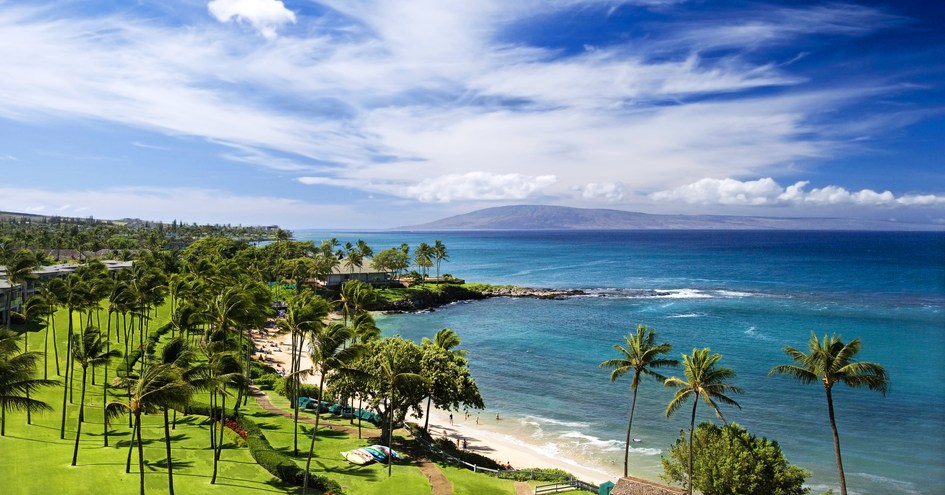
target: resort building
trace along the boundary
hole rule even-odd
[[[390,279],[390,273],[375,268],[370,259],[365,259],[362,266],[350,266],[352,267],[338,266],[334,267],[331,273],[327,276],[325,280],[317,279],[312,279],[308,282],[313,283],[329,288],[335,288],[350,280],[357,280],[375,285],[384,285],[389,283]]]
[[[81,265],[74,263],[64,263],[39,267],[33,271],[37,279],[26,283],[24,288],[22,284],[12,285],[8,279],[6,266],[0,265],[0,324],[6,324],[11,315],[7,313],[9,307],[11,313],[20,311],[24,302],[29,298],[44,281],[54,278],[64,277],[73,272]],[[109,271],[124,270],[131,269],[133,261],[101,260]]]

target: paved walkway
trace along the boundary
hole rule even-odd
[[[418,467],[431,483],[432,495],[453,495],[452,484],[439,469],[437,465],[425,459],[421,459],[416,462]],[[251,389],[251,393],[255,398],[260,407],[267,411],[290,419],[294,418],[294,412],[284,410],[273,405],[266,394],[256,389]],[[330,424],[322,422],[318,425],[335,431],[341,431],[354,435],[358,434],[358,428],[342,425]],[[315,425],[315,419],[306,415],[299,415],[299,421]],[[526,484],[526,492],[521,492],[516,488],[518,494],[532,495]]]
[[[514,487],[517,495],[533,495],[533,492],[530,486],[527,482],[518,481],[514,483]]]

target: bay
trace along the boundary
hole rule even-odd
[[[741,409],[723,408],[726,419],[742,424],[755,434],[778,440],[790,461],[813,472],[808,482],[816,494],[838,485],[823,388],[767,375],[772,366],[788,362],[781,349],[787,344],[804,350],[811,331],[820,336],[831,333],[864,341],[860,359],[879,362],[889,370],[892,391],[886,396],[866,390],[835,389],[836,411],[850,493],[864,494],[945,494],[945,268],[945,233],[810,232],[616,232],[612,231],[444,232],[367,232],[359,233],[299,231],[299,239],[337,238],[343,242],[363,239],[377,249],[442,239],[451,255],[441,270],[469,281],[537,287],[584,289],[589,295],[556,300],[502,298],[455,304],[426,313],[384,316],[378,321],[385,334],[420,340],[445,327],[458,331],[487,405],[482,422],[535,448],[615,471],[620,469],[629,403],[629,381],[613,383],[597,364],[616,355],[611,347],[638,324],[650,325],[678,354],[707,346],[724,356],[721,363],[737,371]],[[656,479],[661,470],[660,457],[689,423],[685,413],[667,419],[663,411],[673,392],[652,381],[642,383],[634,423],[631,474]],[[698,419],[714,419],[703,406]]]

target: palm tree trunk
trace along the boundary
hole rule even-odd
[[[218,463],[222,449],[223,441],[223,430],[224,426],[223,417],[225,413],[225,395],[223,395],[221,401],[220,416],[220,427],[221,425],[219,436],[216,443],[216,447],[214,450],[214,460],[212,477],[210,483],[215,484],[218,471]],[[211,428],[215,428],[215,425],[211,424]]]
[[[635,407],[635,403],[637,398],[637,388],[633,386],[633,395],[629,415],[629,419],[626,437],[625,451],[624,468],[624,477],[628,477],[628,470],[629,448],[631,437],[631,432],[632,426]]]
[[[71,343],[74,337],[73,326],[72,308],[69,308],[68,312],[69,316],[69,321],[67,337],[67,344],[64,381],[67,391],[69,391],[69,396],[68,398],[70,403],[72,402],[71,385],[70,376],[72,376],[71,370],[74,369],[70,366],[71,360]]]
[[[323,391],[323,386],[325,375],[324,369],[322,371],[319,382],[319,391],[318,402],[316,408],[316,415],[314,427],[313,427],[309,453],[307,459],[304,475],[303,488],[303,495],[307,493],[308,484],[310,476],[310,468],[313,455],[315,442],[320,419],[320,408]]]
[[[53,338],[53,342],[56,372],[57,376],[61,376],[61,372],[59,363],[58,348],[58,344],[55,327],[55,317],[54,314],[51,323]]]
[[[63,384],[64,388],[63,392],[62,413],[61,418],[60,439],[64,439],[65,424],[66,416],[66,411],[68,396],[68,382],[65,380]],[[67,339],[67,349],[71,348],[71,334]],[[68,375],[69,368],[66,365],[66,375]]]
[[[169,495],[174,495],[173,476],[171,449],[171,444],[170,439],[168,410],[164,407],[164,426],[165,440],[167,463],[168,479]]]
[[[826,387],[826,392],[829,418],[832,431],[836,458],[840,483],[841,495],[847,495],[845,479],[844,473],[842,465],[840,444],[838,432],[835,420],[832,396],[832,392],[830,387]]]
[[[129,412],[129,417],[132,424],[132,429],[127,456],[126,463],[126,473],[130,473],[130,468],[132,456],[134,450],[135,442],[135,438],[136,432],[140,425],[133,420],[140,417]]]
[[[48,378],[48,352],[49,330],[49,319],[47,315],[46,320],[46,328],[44,334],[44,349],[43,353],[44,365],[44,380]]]
[[[425,418],[424,431],[428,432],[429,416],[429,411],[431,406],[432,396],[433,395],[429,396],[428,395],[428,399],[426,409]],[[625,475],[626,477],[626,472]]]
[[[692,413],[689,434],[689,448],[688,471],[689,478],[688,487],[688,491],[689,495],[692,495],[693,491],[693,455],[694,451],[693,438],[695,415],[699,397],[697,392],[694,397]]]
[[[80,408],[77,427],[76,437],[75,439],[73,456],[71,465],[75,466],[77,462],[77,457],[81,433],[81,429],[84,418],[84,401],[86,389],[87,367],[83,365],[82,381],[82,385],[80,397]]]
[[[0,404],[0,436],[5,436],[5,401]]]
[[[143,455],[143,447],[141,435],[140,412],[136,413],[136,423],[138,455],[140,488],[140,495],[145,495],[145,477]]]
[[[391,387],[391,400],[388,408],[389,416],[388,446],[389,451],[388,458],[388,475],[390,478],[392,471],[393,445],[392,439],[394,424],[394,386],[392,380]]]

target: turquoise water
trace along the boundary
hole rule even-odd
[[[657,329],[661,340],[674,344],[674,355],[707,346],[724,356],[722,363],[738,372],[734,382],[747,392],[737,397],[742,409],[724,408],[725,417],[780,443],[790,461],[814,472],[807,482],[818,492],[838,486],[823,388],[766,375],[772,366],[788,361],[780,349],[787,344],[804,349],[811,331],[841,333],[846,341],[859,336],[863,342],[862,360],[878,361],[888,369],[893,387],[887,396],[865,390],[835,389],[835,402],[849,492],[860,494],[945,494],[945,235],[936,233],[665,232],[490,232],[486,233],[384,233],[332,234],[343,240],[363,238],[376,249],[442,239],[452,255],[441,271],[472,281],[587,290],[591,295],[552,301],[502,298],[454,304],[428,313],[384,316],[379,322],[386,335],[398,334],[417,340],[447,326],[460,333],[488,408],[489,426],[542,449],[566,455],[584,463],[620,469],[629,401],[629,382],[612,384],[597,363],[615,356],[611,346],[639,322]],[[631,451],[631,473],[654,478],[661,472],[660,456],[689,423],[685,413],[668,419],[662,413],[673,392],[647,381],[640,388],[633,435],[641,439]],[[301,231],[298,238],[323,239],[329,233]],[[700,406],[700,420],[712,417]],[[504,419],[494,422],[495,411]]]

